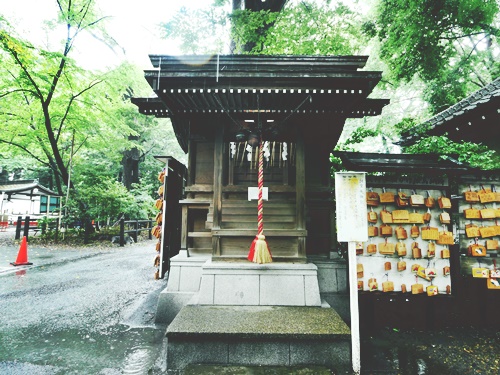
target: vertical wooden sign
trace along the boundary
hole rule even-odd
[[[364,242],[368,240],[368,228],[366,198],[366,177],[365,172],[339,172],[335,174],[335,186],[337,229],[337,240],[340,242]]]
[[[335,177],[336,216],[337,230],[337,238],[339,242],[348,242],[349,285],[350,299],[351,329],[351,348],[352,366],[354,374],[360,374],[361,369],[360,356],[359,308],[358,301],[356,259],[356,242],[364,242],[368,240],[368,233],[366,195],[366,176],[365,172],[337,172]]]

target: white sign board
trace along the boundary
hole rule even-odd
[[[337,172],[335,176],[336,213],[337,217],[337,238],[339,242],[348,242],[348,258],[351,324],[351,352],[353,373],[359,375],[361,371],[360,346],[359,311],[357,285],[356,252],[356,242],[364,242],[368,240],[368,233],[366,195],[366,177],[365,172]]]
[[[335,177],[336,217],[337,229],[337,240],[340,242],[349,242],[353,241],[360,242],[364,242],[368,240],[368,227],[367,216],[366,193],[366,177],[365,172],[336,172]]]
[[[248,187],[248,201],[254,200],[258,200],[258,187]],[[268,200],[268,189],[267,187],[263,187],[262,196],[263,194],[263,200]]]

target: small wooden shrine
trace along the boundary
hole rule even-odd
[[[226,351],[235,344],[234,329],[244,326],[264,308],[271,306],[283,308],[275,313],[300,319],[301,334],[290,329],[294,324],[283,326],[284,332],[272,333],[267,326],[248,328],[259,332],[240,332],[238,339],[253,337],[252,346],[263,339],[255,353],[262,353],[251,359],[267,358],[269,340],[290,341],[283,349],[282,357],[266,364],[316,363],[317,340],[321,341],[321,349],[331,353],[321,358],[322,363],[343,368],[348,364],[348,328],[333,309],[317,309],[328,305],[324,299],[325,294],[345,291],[345,263],[338,259],[333,245],[336,240],[329,157],[340,136],[346,119],[379,115],[389,100],[367,98],[381,78],[381,72],[363,71],[368,56],[254,56],[250,55],[180,56],[151,55],[153,68],[144,74],[157,97],[132,99],[142,114],[170,118],[179,144],[188,155],[188,166],[183,199],[179,200],[180,212],[180,249],[171,249],[170,254],[179,254],[171,259],[167,288],[161,295],[156,320],[171,323],[167,331],[169,358],[190,358],[194,361],[216,361],[210,350],[214,345],[226,345]],[[264,231],[273,259],[272,263],[256,264],[246,260],[250,246],[257,233],[257,166],[260,147],[264,150],[264,194],[263,213]],[[184,350],[192,335],[206,343],[206,358],[191,358],[193,350]],[[223,316],[234,317],[234,306],[244,306],[247,310],[239,311],[237,323],[224,321]],[[293,341],[300,337],[300,356],[293,362]],[[224,328],[200,338],[199,330],[214,329],[219,321]],[[185,363],[168,362],[168,367],[179,369],[192,360]],[[232,363],[243,363],[249,358],[225,358]],[[318,326],[320,310],[328,324]],[[200,326],[207,318],[213,323],[210,327]],[[217,307],[218,311],[207,309],[203,306]]]
[[[347,118],[379,115],[388,100],[367,98],[381,77],[381,72],[360,71],[366,62],[367,56],[326,57],[248,56],[166,56],[152,55],[151,61],[156,70],[146,71],[146,78],[158,97],[133,99],[141,113],[170,118],[180,145],[189,155],[188,174],[184,201],[181,250],[187,251],[190,256],[208,255],[215,259],[245,259],[249,245],[256,232],[257,226],[255,201],[249,200],[249,188],[257,186],[257,147],[260,135],[266,144],[268,154],[265,163],[264,180],[268,193],[264,214],[265,230],[274,259],[280,261],[306,262],[309,255],[330,256],[333,219],[331,215],[329,156],[339,137]]]

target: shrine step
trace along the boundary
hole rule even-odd
[[[257,228],[257,203],[254,201],[238,200],[222,200],[221,227],[230,229],[237,228]],[[294,201],[279,201],[273,201],[265,202],[264,207],[264,221],[266,229],[293,229],[296,225],[296,207]],[[213,225],[212,221],[213,217],[213,204],[209,206],[205,228],[210,230]]]
[[[190,364],[204,364],[250,366],[301,366],[306,365],[325,366],[340,373],[350,369],[350,330],[334,309],[318,307],[258,306],[216,306],[186,305],[179,313],[168,327],[166,335],[168,339],[167,352],[167,369],[172,370],[182,370]]]

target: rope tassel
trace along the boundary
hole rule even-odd
[[[272,262],[272,257],[267,242],[263,233],[263,188],[264,182],[263,175],[264,177],[263,168],[263,155],[264,149],[262,139],[259,146],[258,165],[258,232],[250,247],[250,250],[248,256],[248,260],[260,264]]]

